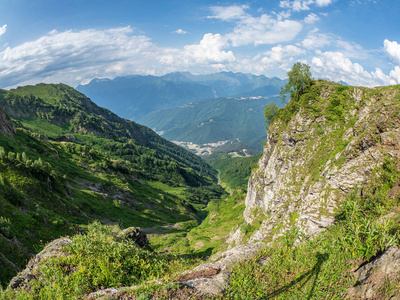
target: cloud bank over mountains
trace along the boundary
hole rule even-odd
[[[5,44],[7,24],[0,27],[0,43],[4,43],[0,50],[0,88],[5,88],[41,82],[63,82],[74,86],[87,82],[96,77],[112,78],[132,74],[145,74],[160,75],[175,71],[188,71],[199,74],[220,71],[247,72],[269,76],[285,77],[286,73],[296,61],[304,61],[310,64],[314,77],[346,82],[352,85],[376,86],[400,83],[400,46],[396,41],[384,39],[381,49],[364,49],[361,45],[341,38],[334,33],[320,29],[317,24],[328,15],[322,10],[336,1],[330,0],[284,0],[279,2],[275,10],[254,12],[248,5],[214,6],[208,8],[208,15],[204,15],[204,22],[215,22],[226,26],[227,30],[219,32],[205,32],[200,41],[182,46],[160,46],[149,36],[130,26],[101,29],[69,30],[60,32],[53,30],[41,37],[12,47]],[[363,67],[362,62],[383,61],[390,59],[391,69],[377,65],[368,71]],[[177,36],[187,36],[192,34],[180,28],[172,32]],[[297,12],[306,11],[306,17],[298,18]]]

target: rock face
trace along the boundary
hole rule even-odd
[[[259,228],[252,235],[249,241],[260,241],[266,238],[274,238],[295,225],[308,235],[316,234],[334,223],[334,212],[338,202],[356,186],[360,186],[370,179],[372,169],[381,165],[386,156],[390,156],[400,158],[400,133],[398,113],[400,105],[397,99],[400,93],[395,87],[384,87],[375,89],[346,87],[324,81],[318,81],[312,88],[311,92],[301,98],[302,103],[296,108],[288,106],[277,114],[268,130],[268,140],[258,165],[258,169],[253,171],[249,180],[244,217],[247,223],[262,222]]]
[[[384,291],[383,287],[391,282],[393,283],[397,281],[400,271],[400,249],[396,246],[392,246],[383,253],[383,254],[371,262],[362,266],[353,273],[357,281],[356,285],[347,291],[345,295],[347,299],[388,299],[387,297],[384,297]],[[398,292],[392,291],[398,295],[391,298],[392,299],[400,299]],[[383,295],[379,295],[381,290]]]
[[[62,238],[55,240],[50,243],[40,252],[33,258],[29,262],[26,268],[11,280],[8,287],[13,289],[20,288],[26,285],[30,280],[35,278],[35,272],[41,262],[45,259],[52,257],[59,256],[63,256],[68,255],[61,249],[65,246],[69,245],[73,241],[68,238]]]
[[[7,115],[1,107],[0,109],[0,135],[6,136],[9,137],[13,136],[16,134],[16,130],[11,120]]]
[[[221,254],[218,261],[204,264],[197,267],[191,271],[183,274],[180,281],[185,285],[196,289],[201,295],[210,296],[215,296],[223,292],[227,288],[231,273],[232,268],[237,262],[250,259],[261,249],[266,246],[264,243],[259,242],[259,243],[248,244],[235,247]]]

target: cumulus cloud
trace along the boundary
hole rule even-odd
[[[188,45],[184,47],[184,58],[188,60],[193,60],[197,63],[217,63],[230,62],[235,61],[235,57],[232,51],[227,52],[222,50],[226,45],[226,41],[222,38],[220,34],[216,34],[206,33],[199,44],[192,45]]]
[[[245,21],[240,23],[231,33],[227,34],[227,38],[231,41],[233,46],[241,46],[250,44],[254,44],[255,46],[263,44],[272,44],[290,41],[295,38],[302,29],[302,25],[300,22],[289,20],[279,21],[267,15],[263,15],[259,18],[250,18]]]
[[[0,27],[0,36],[4,34],[6,32],[7,24],[6,24]]]
[[[265,65],[266,68],[274,68],[278,67],[287,71],[295,61],[295,57],[299,57],[307,52],[299,47],[292,45],[283,46],[279,45],[274,47],[269,51],[266,54],[260,61]]]
[[[399,66],[395,66],[394,71],[393,69],[390,73],[390,84],[392,85],[396,84],[400,84],[400,68]]]
[[[354,63],[342,53],[330,51],[322,52],[317,50],[316,53],[318,56],[312,58],[312,64],[313,70],[321,77],[336,81],[343,81],[353,85],[359,85],[372,86],[385,85],[390,84],[389,77],[384,74],[381,69],[377,68],[374,72],[368,73],[359,63]]]
[[[252,44],[257,46],[263,44],[271,44],[285,42],[292,40],[301,31],[302,27],[301,22],[290,20],[283,20],[285,15],[279,15],[271,16],[267,14],[263,14],[259,17],[254,17],[244,11],[249,7],[244,5],[242,6],[231,6],[225,7],[215,6],[211,8],[213,15],[208,17],[237,23],[233,31],[225,35],[226,39],[229,40],[234,47]]]
[[[174,33],[181,34],[187,34],[188,32],[182,29],[178,29],[174,31]]]
[[[400,44],[399,44],[395,41],[390,41],[386,39],[384,41],[384,48],[391,58],[398,63],[400,63]]]

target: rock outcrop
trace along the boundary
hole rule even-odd
[[[244,217],[247,223],[262,222],[259,228],[252,235],[249,241],[261,241],[267,238],[274,238],[294,225],[310,236],[318,233],[333,224],[335,208],[338,202],[356,186],[361,186],[369,180],[373,169],[381,165],[386,156],[390,156],[400,158],[400,121],[397,116],[399,109],[399,90],[393,87],[385,87],[372,89],[348,87],[324,81],[318,81],[312,88],[311,92],[301,98],[302,103],[296,107],[287,107],[274,118],[268,130],[268,140],[258,165],[258,169],[253,171],[249,180]]]
[[[221,254],[218,258],[220,260],[213,262],[204,264],[197,267],[191,271],[184,273],[179,281],[188,286],[196,289],[201,295],[210,296],[215,296],[223,292],[227,288],[231,273],[232,268],[237,262],[250,259],[261,249],[266,246],[263,242],[256,243],[238,246],[231,249]]]
[[[0,108],[0,135],[10,137],[15,135],[16,134],[16,130],[11,120],[7,114],[6,114],[2,108]]]
[[[35,278],[35,273],[38,268],[40,263],[44,260],[51,257],[61,256],[65,256],[68,254],[63,251],[63,247],[69,245],[73,241],[68,238],[61,238],[55,240],[50,243],[40,252],[36,256],[30,260],[25,269],[12,279],[9,284],[8,288],[16,289],[17,288],[21,288],[27,285],[29,281]]]
[[[148,245],[148,240],[146,234],[145,234],[138,228],[133,227],[129,227],[122,231],[119,236],[120,238],[133,241],[136,245],[140,247],[144,247]]]
[[[391,246],[381,255],[369,263],[363,265],[354,272],[354,275],[357,280],[356,285],[348,290],[345,295],[347,299],[389,299],[387,289],[392,285],[397,282],[400,274],[400,249],[396,246]],[[390,298],[391,300],[400,299],[400,296],[396,290],[393,290],[391,294],[398,294]],[[386,289],[384,288],[386,284]]]

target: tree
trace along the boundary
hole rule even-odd
[[[272,118],[277,114],[279,108],[278,107],[274,102],[269,102],[264,108],[264,112],[265,122],[268,122],[268,124],[270,123]]]
[[[308,91],[311,86],[313,82],[309,64],[298,62],[293,65],[291,70],[287,74],[288,78],[288,82],[282,87],[279,92],[280,96],[279,97],[283,103],[287,103],[286,99],[286,95],[290,93],[290,97],[293,101],[297,101],[301,95]]]

